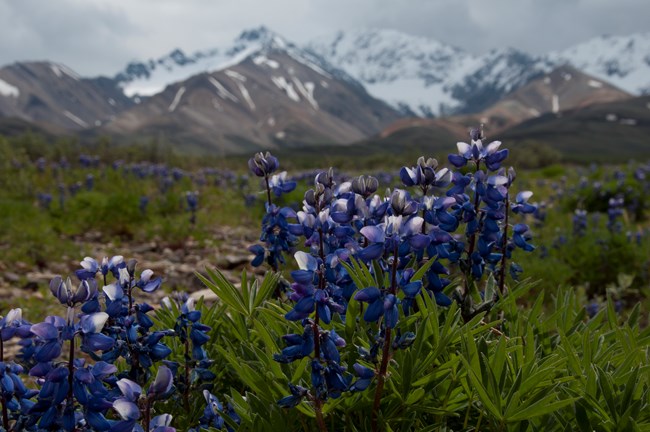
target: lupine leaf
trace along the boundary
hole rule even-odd
[[[515,414],[507,419],[508,422],[516,422],[540,416],[559,410],[564,407],[573,403],[578,399],[574,398],[569,398],[553,402],[550,402],[557,397],[552,393],[547,396],[532,404],[520,410]]]

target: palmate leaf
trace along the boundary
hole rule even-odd
[[[231,310],[243,315],[247,315],[247,307],[242,296],[240,291],[217,269],[206,268],[206,273],[208,274],[209,278],[208,278],[197,272],[196,275],[206,286],[213,291],[222,302],[229,306]]]
[[[206,268],[209,279],[197,272],[196,275],[208,288],[214,292],[221,301],[229,306],[230,311],[235,311],[240,314],[248,317],[253,315],[254,311],[266,301],[271,298],[280,279],[280,274],[277,273],[267,272],[261,284],[255,279],[249,281],[246,271],[242,273],[241,282],[241,288],[238,288],[234,285],[217,269]]]
[[[551,413],[559,410],[575,402],[579,398],[570,398],[559,400],[555,400],[557,396],[554,391],[545,397],[530,405],[516,411],[516,413],[506,418],[506,421],[510,423],[518,422]]]
[[[463,357],[460,357],[467,371],[467,376],[470,382],[470,388],[473,388],[478,396],[480,401],[483,406],[494,418],[496,420],[500,422],[503,418],[502,414],[498,408],[493,402],[491,397],[483,384],[483,380],[481,376],[480,366],[477,365],[477,370],[475,370],[471,364]]]

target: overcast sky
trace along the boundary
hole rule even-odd
[[[177,47],[189,52],[223,45],[231,41],[244,29],[265,25],[297,44],[341,30],[369,27],[390,28],[416,35],[434,38],[472,52],[480,53],[499,46],[510,46],[538,54],[568,46],[602,34],[622,35],[650,31],[650,1],[646,0],[0,0],[0,65],[22,60],[50,60],[64,63],[83,75],[114,74],[134,59],[142,60],[163,55]]]

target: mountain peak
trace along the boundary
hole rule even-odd
[[[277,34],[264,25],[260,25],[259,27],[255,28],[247,29],[241,32],[236,41],[249,41],[249,42],[270,40],[277,35]]]

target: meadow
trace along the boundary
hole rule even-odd
[[[650,261],[647,193],[650,188],[650,164],[640,160],[621,165],[530,164],[517,168],[527,155],[493,143],[477,130],[449,154],[395,155],[354,155],[355,162],[337,158],[344,170],[318,165],[308,156],[260,154],[216,160],[183,158],[154,143],[136,147],[112,147],[107,141],[85,150],[73,142],[47,143],[33,135],[0,140],[0,259],[2,327],[2,426],[4,430],[84,430],[390,431],[615,431],[650,430],[650,337],[647,294]],[[167,278],[164,263],[182,265],[172,260],[157,261],[154,273],[140,256],[180,252],[190,245],[206,259],[192,261],[192,282]],[[214,293],[209,302],[187,296],[200,287]]]

